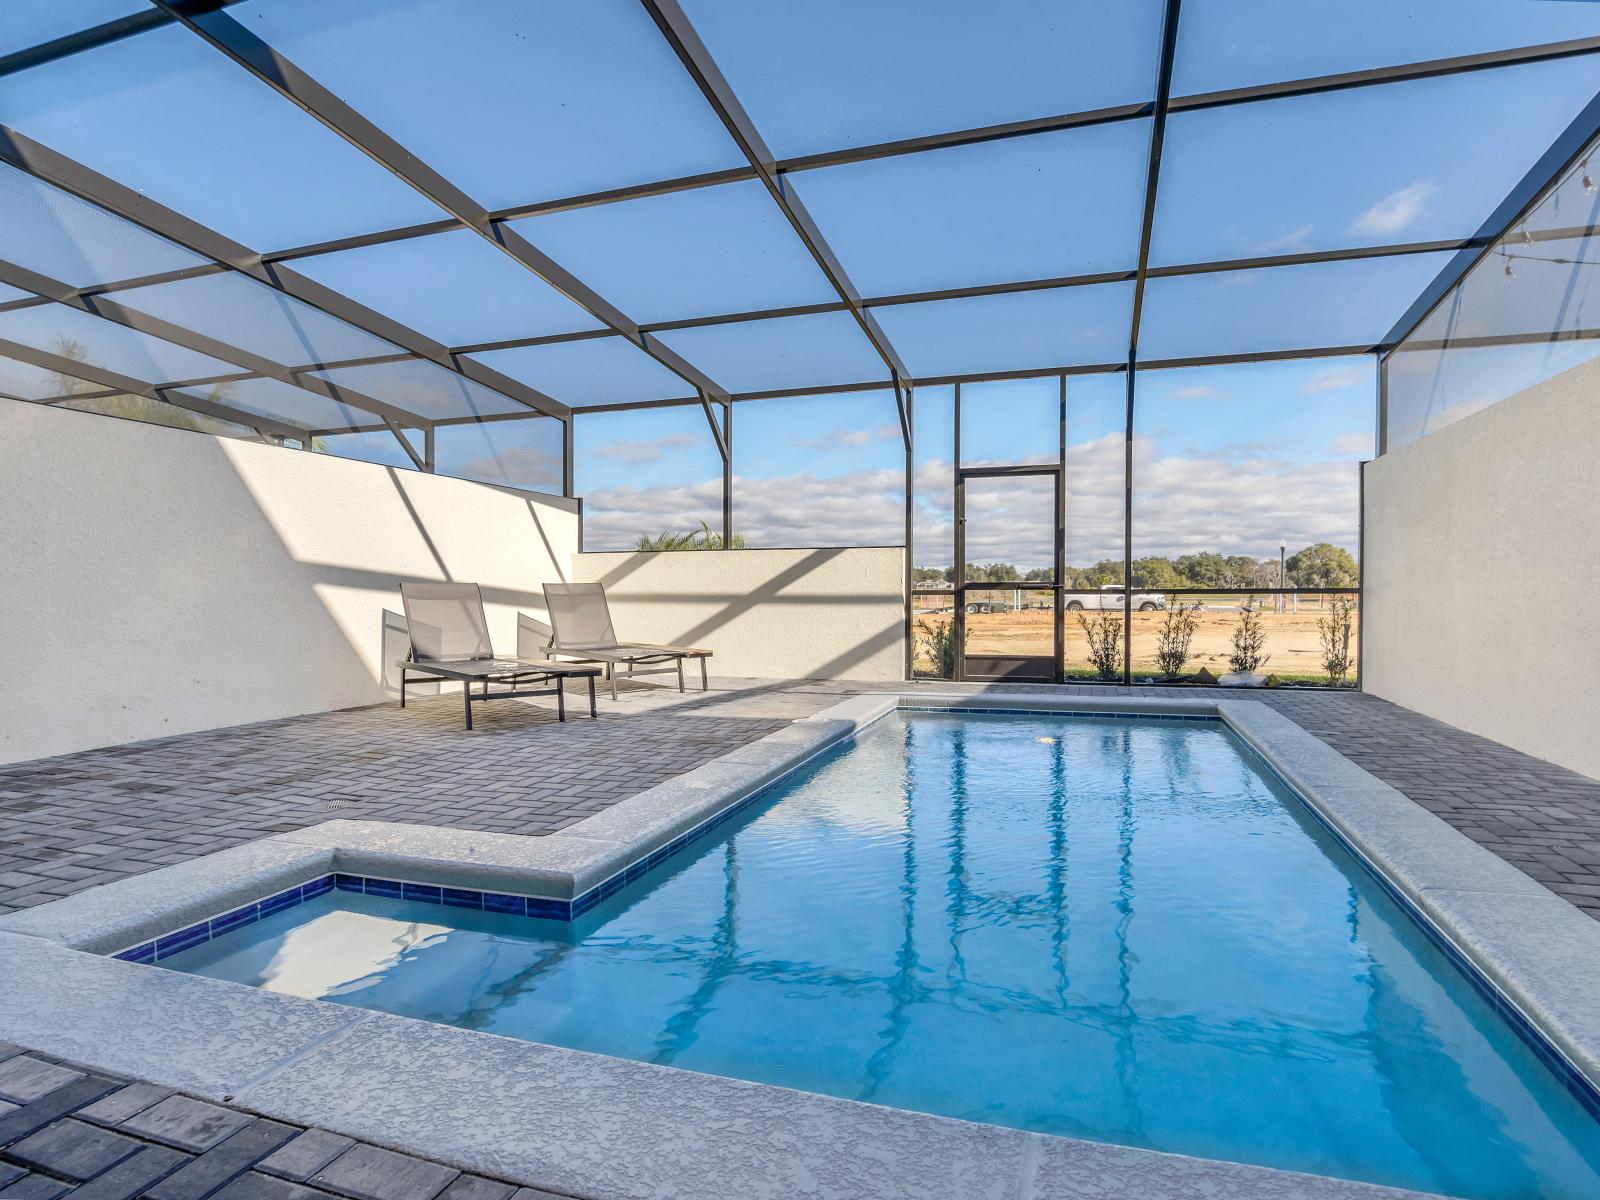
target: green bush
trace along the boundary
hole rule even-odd
[[[1188,605],[1179,603],[1167,609],[1159,631],[1155,658],[1159,670],[1164,677],[1172,678],[1180,675],[1189,657],[1192,638],[1198,625],[1198,613],[1200,606],[1198,602]]]
[[[1271,659],[1263,652],[1266,641],[1266,633],[1260,610],[1256,605],[1254,597],[1250,597],[1242,607],[1240,618],[1232,635],[1232,652],[1228,659],[1231,672],[1254,674]]]
[[[1105,610],[1092,619],[1080,611],[1075,614],[1088,639],[1088,656],[1096,670],[1097,678],[1106,681],[1120,680],[1122,676],[1121,664],[1123,633],[1123,621],[1121,616]]]

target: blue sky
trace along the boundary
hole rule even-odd
[[[247,0],[227,10],[490,209],[743,164],[743,157],[636,1]],[[1151,248],[1155,265],[1468,236],[1600,85],[1600,55],[1172,116]],[[981,6],[913,0],[816,0],[794,5],[685,0],[685,7],[776,154],[793,155],[1149,99],[1163,4],[1154,0],[1088,5],[1012,0]],[[433,204],[182,28],[166,27],[5,78],[0,120],[259,251],[439,218]],[[787,174],[862,295],[873,296],[1133,268],[1150,123],[1142,119]],[[1371,435],[1370,364],[1321,362],[1144,374],[1140,382],[1141,552],[1189,547],[1188,513],[1253,554],[1280,536],[1354,541],[1347,486],[1357,442]],[[762,186],[742,182],[519,219],[513,227],[639,322],[831,301],[833,289]],[[1174,84],[1178,94],[1600,34],[1600,5],[1569,0],[1305,0],[1217,0],[1185,6]],[[739,404],[734,428],[740,527],[760,542],[898,539],[902,448],[888,392]],[[1139,351],[1144,359],[1376,342],[1448,257],[1423,255],[1150,280]],[[474,234],[459,231],[300,260],[294,268],[451,346],[596,329],[597,320]],[[876,315],[915,376],[939,376],[1114,363],[1125,357],[1132,285],[1116,283],[877,307]],[[698,407],[579,419],[577,457],[597,537],[617,539],[718,517],[721,467]],[[837,312],[661,332],[660,340],[734,392],[881,381],[886,369],[851,319]],[[14,214],[0,254],[77,285],[192,263],[191,255],[6,169],[0,175]],[[227,276],[126,292],[126,303],[286,362],[386,351],[386,344]],[[1069,558],[1119,556],[1121,377],[1086,375],[1069,387]],[[477,352],[485,364],[575,406],[685,396],[685,383],[620,337]],[[212,360],[54,306],[0,314],[0,335],[49,349],[71,336],[98,362],[153,381],[228,369]],[[1055,451],[1049,382],[969,387],[968,459],[1017,462]],[[547,422],[450,435],[446,459],[477,476],[550,487],[553,458]],[[428,413],[515,408],[421,368],[359,368],[331,377]],[[950,467],[936,390],[923,391],[917,513],[931,547],[947,537],[933,482]],[[65,10],[87,24],[139,8],[130,0],[26,1],[5,30],[18,43],[62,33]],[[1541,368],[1504,354],[1490,392]],[[1460,323],[1495,323],[1505,302],[1488,297]],[[1467,409],[1477,393],[1453,381],[1450,405]]]
[[[1356,549],[1356,463],[1373,455],[1376,374],[1370,356],[1145,372],[1140,375],[1135,441],[1136,553],[1175,554],[1204,549],[1269,557],[1282,537],[1294,547],[1323,539]],[[758,546],[898,542],[903,525],[903,449],[892,400],[887,391],[737,404],[734,425],[736,526]],[[585,495],[590,546],[630,545],[639,533],[720,522],[721,465],[698,407],[593,415],[578,418],[579,491]],[[1067,491],[1068,561],[1076,564],[1121,557],[1124,376],[1104,375],[1068,379]],[[963,387],[963,460],[967,465],[1053,461],[1058,451],[1059,384],[1050,378]],[[950,560],[953,435],[951,388],[927,388],[916,393],[916,562],[938,566]],[[1032,563],[1048,555],[1038,539],[1049,513],[1024,505],[968,516],[972,557]]]

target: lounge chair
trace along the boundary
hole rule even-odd
[[[547,653],[576,662],[603,665],[613,701],[617,699],[616,667],[626,666],[628,676],[676,672],[680,692],[685,690],[683,664],[686,659],[699,659],[703,692],[708,688],[706,661],[713,652],[700,648],[617,641],[603,585],[599,583],[544,584],[544,590],[552,633]]]
[[[494,657],[479,585],[473,583],[401,582],[400,587],[411,648],[408,658],[401,661],[400,704],[405,708],[409,673],[462,683],[467,730],[473,729],[472,704],[484,700],[554,694],[560,721],[566,721],[563,684],[567,678],[588,678],[590,717],[597,717],[595,679],[600,673],[598,667],[536,659]],[[490,683],[508,685],[510,690],[490,693]],[[525,685],[554,682],[552,687],[532,688]],[[473,684],[481,684],[481,691],[474,695]]]

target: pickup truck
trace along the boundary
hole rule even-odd
[[[1121,610],[1124,605],[1122,585],[1105,585],[1096,593],[1087,595],[1081,594],[1071,595],[1066,598],[1066,611],[1079,612],[1086,610]],[[1137,611],[1146,612],[1162,610],[1167,607],[1164,593],[1136,593],[1132,596],[1132,608]]]

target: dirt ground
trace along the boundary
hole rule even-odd
[[[1289,612],[1264,611],[1266,673],[1310,676],[1324,674],[1317,621],[1327,613],[1318,601],[1300,596],[1297,609],[1291,597]],[[966,616],[968,652],[975,654],[1052,654],[1052,613],[1046,609]],[[1191,643],[1191,657],[1184,671],[1189,674],[1203,667],[1218,675],[1227,672],[1231,638],[1239,620],[1239,608],[1219,606],[1198,612],[1199,622]],[[1132,660],[1134,673],[1155,674],[1154,654],[1164,615],[1163,611],[1132,614]],[[1065,665],[1068,670],[1091,668],[1087,655],[1087,640],[1076,613],[1068,611],[1064,620]],[[918,613],[913,621],[939,625],[950,622],[952,613]],[[919,669],[930,667],[919,646]],[[1088,611],[1082,615],[1093,622],[1099,614]]]

